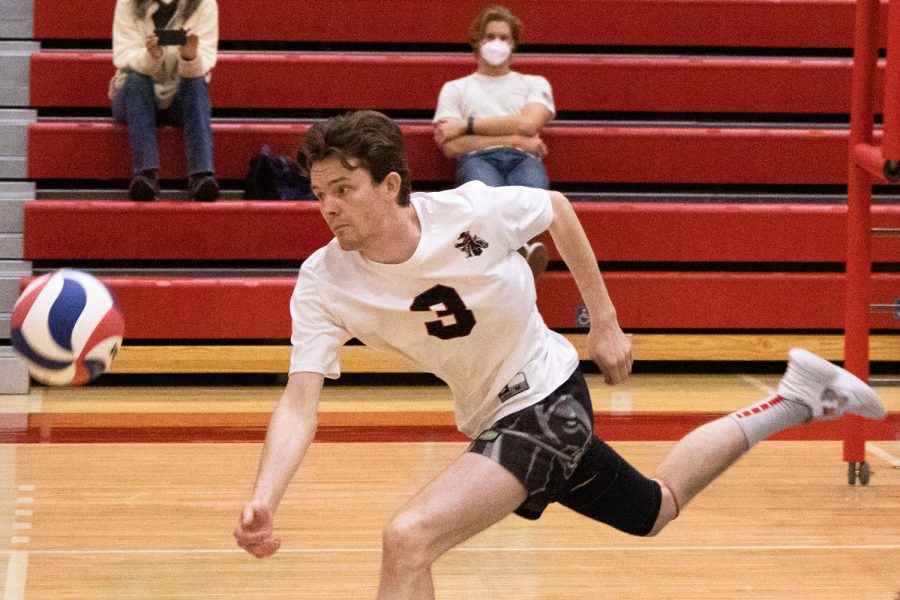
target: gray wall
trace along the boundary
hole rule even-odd
[[[29,110],[29,61],[31,53],[39,51],[41,46],[33,40],[33,5],[31,0],[0,0],[0,95],[0,394],[24,394],[29,392],[29,378],[23,363],[16,357],[9,343],[11,311],[18,296],[20,278],[32,273],[31,264],[23,260],[23,210],[25,202],[36,197],[35,185],[27,180],[27,125],[36,120],[36,111]]]
[[[0,0],[0,34],[0,38],[7,39],[31,39],[33,36],[33,2],[30,0]]]

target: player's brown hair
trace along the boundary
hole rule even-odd
[[[361,110],[330,118],[325,121],[314,124],[305,136],[304,146],[298,151],[297,161],[308,173],[313,164],[333,156],[337,157],[346,169],[362,168],[368,171],[376,183],[381,183],[389,173],[395,172],[400,175],[401,183],[397,201],[400,206],[407,206],[410,202],[411,178],[405,155],[403,135],[398,125],[387,116],[377,111]]]

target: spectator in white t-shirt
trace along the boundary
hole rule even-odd
[[[551,86],[544,77],[524,74],[511,70],[512,56],[520,40],[521,20],[505,7],[493,6],[483,10],[470,25],[469,42],[476,57],[477,71],[468,76],[448,82],[442,88],[433,120],[435,140],[446,156],[457,160],[457,184],[477,180],[491,186],[519,185],[544,189],[549,189],[549,178],[542,160],[548,150],[540,135],[540,130],[556,115]],[[541,243],[530,243],[522,249],[537,278],[546,266],[547,249]]]

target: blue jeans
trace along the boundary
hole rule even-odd
[[[487,185],[496,187],[510,185],[517,185],[536,188],[549,189],[549,178],[544,164],[537,158],[516,148],[505,147],[487,149],[459,157],[457,167],[457,180],[459,185],[476,180],[481,181]]]
[[[206,80],[202,77],[181,78],[171,106],[163,111],[157,110],[152,77],[130,70],[122,87],[118,92],[112,104],[112,113],[115,120],[128,124],[133,167],[135,174],[145,170],[159,169],[159,155],[156,129],[157,117],[161,123],[183,125],[186,157],[189,175],[214,171],[212,156],[211,107]]]

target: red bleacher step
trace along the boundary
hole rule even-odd
[[[515,70],[545,76],[553,86],[556,108],[563,111],[690,112],[848,114],[852,63],[850,59],[791,58],[588,55],[520,55],[515,58]],[[224,53],[220,53],[209,89],[214,108],[382,109],[433,110],[443,83],[474,71],[474,60],[470,54],[338,52],[268,53]],[[108,107],[107,86],[111,73],[112,56],[107,52],[43,51],[30,55],[30,104],[35,107]],[[880,101],[882,94],[876,89],[875,96]]]
[[[850,48],[853,44],[854,2],[850,0],[600,0],[574,2],[570,0],[515,0],[506,3],[525,23],[523,43],[604,46],[732,46],[788,48]],[[265,0],[219,0],[220,40],[324,42],[465,43],[469,24],[481,5],[433,0],[356,0],[352,1],[310,0],[292,2]],[[71,4],[53,0],[33,0],[35,39],[109,39],[115,3],[108,0],[88,0]],[[886,3],[883,3],[882,36],[886,22]]]
[[[24,250],[26,260],[303,260],[332,238],[313,201],[224,201],[213,203],[36,200],[25,203]],[[600,260],[631,262],[839,263],[845,260],[846,206],[818,204],[735,204],[600,202],[578,201],[572,203]],[[890,238],[873,238],[873,261],[900,263],[900,244]],[[900,227],[900,205],[875,205],[873,209],[873,227]],[[551,260],[560,259],[551,244]]]
[[[835,330],[843,327],[843,274],[835,273],[641,272],[615,271],[604,274],[621,325],[626,329],[731,330]],[[296,279],[285,277],[259,278],[181,278],[140,276],[101,278],[116,294],[126,320],[126,339],[288,339],[291,333],[289,302]],[[559,329],[576,328],[582,303],[576,286],[569,272],[549,272],[538,280],[538,306],[548,326]],[[900,273],[877,273],[872,278],[873,295],[887,298],[900,287]],[[871,314],[872,329],[900,329],[900,322],[887,313]],[[31,280],[23,279],[22,288]]]
[[[583,126],[558,122],[545,129],[544,136],[550,149],[546,162],[551,181],[557,182],[779,184],[845,184],[847,179],[847,129],[751,128],[747,127],[709,128],[697,127]],[[28,129],[28,178],[128,179],[131,169],[127,129],[109,120],[80,122],[46,120],[31,124]],[[223,179],[244,179],[250,157],[265,144],[293,156],[309,123],[215,122],[213,128],[216,174]],[[436,148],[430,124],[402,124],[413,180],[449,182],[453,180],[453,163]],[[181,129],[165,126],[159,131],[162,179],[184,179],[184,153]]]

